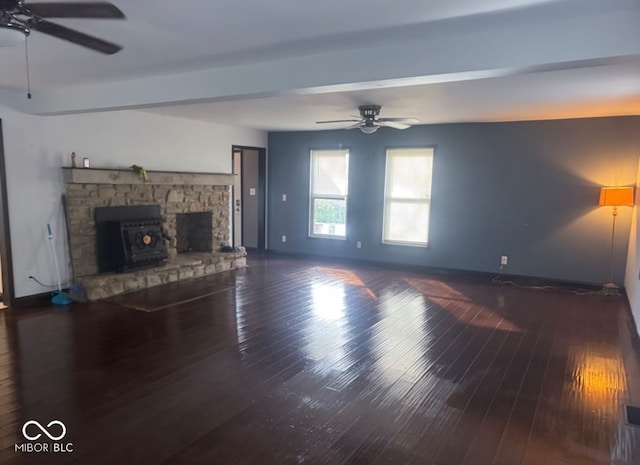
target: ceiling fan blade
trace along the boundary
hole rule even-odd
[[[366,122],[361,121],[357,123],[346,127],[343,129],[347,130],[354,129],[362,127],[365,123]]]
[[[28,3],[23,5],[23,9],[28,10],[36,16],[44,18],[87,18],[110,19],[123,19],[126,17],[119,8],[108,2],[81,2],[77,3],[71,2],[57,2],[53,3]]]
[[[380,118],[378,121],[392,122],[408,124],[410,125],[413,124],[419,124],[420,120],[417,118],[411,117],[407,117],[409,118]]]
[[[411,125],[392,121],[384,120],[378,120],[377,123],[380,126],[385,127],[389,127],[402,130],[411,127]]]
[[[321,121],[317,121],[316,124],[334,123],[351,122],[360,122],[363,120],[357,119],[347,119],[343,120],[337,120]]]
[[[76,44],[106,54],[113,54],[121,50],[121,46],[80,32],[66,27],[42,20],[37,20],[28,23],[29,28]]]

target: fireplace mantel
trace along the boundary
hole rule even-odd
[[[76,168],[63,167],[63,179],[66,184],[124,184],[133,185],[137,184],[154,185],[180,185],[184,186],[201,185],[206,185],[217,186],[215,185],[233,185],[234,175],[225,173],[206,173],[184,172],[152,171],[147,171],[148,180],[144,181],[136,173],[131,170],[116,169]]]

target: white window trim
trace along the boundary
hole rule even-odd
[[[309,192],[309,205],[308,212],[309,216],[308,225],[308,237],[315,238],[338,240],[347,241],[347,235],[346,226],[348,215],[348,210],[349,170],[349,159],[350,149],[310,149]],[[343,196],[337,195],[314,195],[313,190],[313,177],[314,168],[313,166],[314,152],[319,151],[333,151],[346,152],[347,162],[347,171],[346,188],[347,194]],[[345,200],[345,232],[344,236],[335,235],[319,234],[313,232],[314,206],[314,199],[339,200]],[[335,157],[342,156],[337,154],[336,153]]]
[[[431,150],[432,164],[433,167],[433,160],[435,154],[435,148],[426,146],[424,147],[390,147],[385,150],[385,169],[384,190],[383,213],[382,236],[382,244],[406,246],[410,247],[427,248],[429,247],[431,207],[431,191],[429,197],[425,199],[406,198],[398,197],[393,198],[388,195],[389,179],[390,172],[388,168],[389,152],[399,150]],[[421,204],[426,204],[429,208],[429,216],[427,219],[429,227],[428,230],[427,242],[407,241],[392,240],[386,239],[387,231],[387,220],[388,204],[392,202],[399,202]],[[433,168],[432,169],[432,179],[433,177]],[[413,156],[422,156],[417,154]]]

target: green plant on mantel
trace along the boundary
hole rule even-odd
[[[131,170],[138,174],[138,175],[143,181],[147,181],[148,179],[147,173],[144,167],[137,165],[134,164],[130,166]]]

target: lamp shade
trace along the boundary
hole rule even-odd
[[[634,187],[602,187],[600,193],[599,206],[630,206],[634,205]]]

